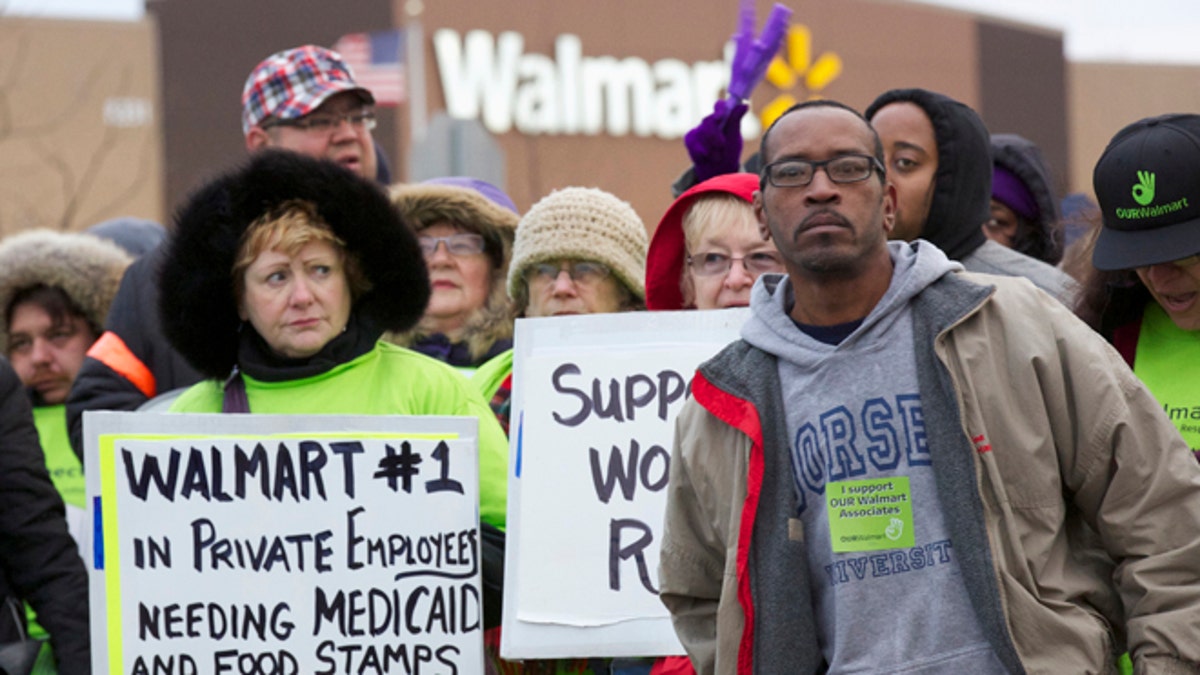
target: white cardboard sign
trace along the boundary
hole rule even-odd
[[[657,566],[675,417],[684,402],[696,367],[735,339],[748,310],[645,312],[518,320],[515,339],[502,655],[508,658],[610,657],[682,654],[667,613],[658,598]]]
[[[468,417],[195,415],[109,412],[85,415],[89,520],[94,526],[88,553],[94,673],[253,674],[392,672],[434,674],[483,672],[478,492],[477,420]]]

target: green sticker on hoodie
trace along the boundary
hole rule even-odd
[[[909,548],[915,545],[913,529],[913,511],[908,477],[898,476],[889,478],[833,482],[826,484],[826,503],[833,552],[838,553]]]

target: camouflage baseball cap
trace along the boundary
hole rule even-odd
[[[294,121],[312,112],[331,96],[344,91],[358,92],[366,103],[374,103],[374,98],[369,90],[357,84],[349,67],[337,52],[314,45],[307,45],[273,54],[256,66],[245,83],[242,97],[243,107],[242,123],[244,135],[268,117]]]

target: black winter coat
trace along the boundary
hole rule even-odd
[[[29,399],[16,374],[7,360],[0,358],[0,598],[12,595],[28,602],[37,613],[39,622],[49,633],[59,663],[58,671],[66,675],[91,673],[87,574],[75,543],[68,530],[63,503],[49,476],[33,419]],[[7,611],[0,619],[0,641],[16,640],[18,631]]]
[[[200,374],[171,346],[162,332],[158,311],[158,276],[166,251],[165,245],[160,245],[128,267],[109,312],[105,326],[106,333],[113,333],[123,341],[131,354],[145,366],[154,377],[156,386],[155,395],[197,383],[202,379]],[[151,398],[133,383],[102,360],[90,356],[84,361],[66,401],[67,420],[72,449],[83,460],[82,413],[89,410],[134,411]]]

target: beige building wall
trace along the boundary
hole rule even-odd
[[[0,18],[0,236],[32,227],[79,231],[97,222],[117,216],[134,216],[162,220],[162,126],[159,118],[158,47],[152,23],[76,21]]]
[[[1070,190],[1092,195],[1092,170],[1109,141],[1123,126],[1142,118],[1167,113],[1200,113],[1200,66],[1179,66],[1103,63],[1070,63],[1068,67],[1068,105],[1071,157]]]

